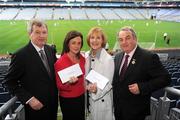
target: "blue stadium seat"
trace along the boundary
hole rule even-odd
[[[4,104],[6,102],[11,98],[11,95],[7,92],[4,92],[0,93],[0,106]]]
[[[171,86],[176,86],[180,83],[178,83],[178,78],[176,77],[172,77],[171,80]]]
[[[172,77],[180,78],[180,72],[173,72],[172,75]]]

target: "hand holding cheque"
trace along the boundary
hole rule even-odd
[[[77,77],[83,74],[79,65],[80,64],[76,64],[74,65],[73,65],[58,72],[58,74],[63,84],[67,82],[71,83],[75,83],[78,79]]]
[[[92,83],[96,83],[98,88],[100,88],[102,91],[106,85],[107,84],[109,80],[105,77],[97,72],[93,70],[92,69],[86,77],[86,79]]]

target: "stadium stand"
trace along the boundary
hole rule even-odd
[[[98,10],[93,8],[94,9],[90,8],[92,9],[87,8],[86,11],[86,13],[89,19],[96,20],[103,20],[104,19],[102,15],[100,14]],[[95,13],[97,14],[94,14]]]
[[[53,13],[52,15],[53,12],[53,9],[50,8],[46,9],[48,8],[43,8],[39,9],[38,7],[35,18],[39,18],[47,20],[51,20],[52,18]]]
[[[11,97],[7,91],[6,91],[4,87],[3,89],[2,83],[2,79],[3,81],[8,69],[9,61],[4,58],[1,58],[0,61],[0,106],[1,106],[7,101],[11,98]]]
[[[6,105],[6,102],[10,100],[12,97],[7,90],[3,87],[2,82],[3,79],[4,81],[4,78],[7,73],[8,68],[10,61],[10,60],[11,59],[7,58],[2,57],[1,59],[0,57],[0,107],[4,108],[3,107],[5,103]],[[14,111],[20,104],[20,102],[16,100],[14,104],[12,105],[10,109],[12,110],[10,111]],[[0,120],[2,119],[3,120],[5,116],[0,114]],[[0,113],[2,113],[3,109],[0,109]],[[6,115],[7,113],[7,111],[3,113]]]
[[[100,9],[99,11],[101,14],[105,19],[106,20],[115,20],[120,19],[118,15],[117,17],[117,14],[115,12],[114,13],[112,9]]]
[[[14,8],[10,8],[12,9],[5,9],[1,12],[0,16],[0,20],[13,20],[14,18],[17,14],[19,10],[20,9]]]
[[[75,9],[69,9],[69,12],[71,13],[69,13],[71,17],[70,18],[74,20],[85,20],[89,19],[87,18],[83,8],[81,9],[73,8]]]
[[[60,19],[71,20],[117,20],[126,19],[133,20],[150,19],[152,15],[156,17],[157,20],[173,21],[180,22],[180,10],[176,9],[175,10],[167,9],[141,9],[135,8],[137,9],[125,8],[114,8],[110,9],[102,8],[95,9],[97,8],[80,8],[82,9],[76,8],[24,8],[20,9],[16,8],[4,8],[1,13],[0,16],[0,20],[28,20],[32,18],[41,18],[47,20],[56,20]]]
[[[18,15],[16,16],[15,20],[28,20],[33,18],[36,12],[36,9],[34,8],[24,8],[20,10]]]
[[[54,15],[53,15],[55,20],[61,19],[59,20],[63,19],[68,20],[70,19],[70,17],[69,13],[67,9],[63,8],[61,9],[58,8],[54,9]]]

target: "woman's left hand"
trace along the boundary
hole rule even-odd
[[[70,78],[69,83],[72,84],[77,82],[78,80],[78,78],[73,76],[73,77]]]
[[[97,91],[97,83],[92,83],[87,85],[87,90],[93,93],[96,93]]]

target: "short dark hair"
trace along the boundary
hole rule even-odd
[[[123,31],[127,31],[131,32],[131,33],[135,40],[136,39],[137,40],[136,32],[134,31],[132,27],[128,26],[124,26],[126,27],[122,27],[118,33],[119,35],[119,32]]]
[[[66,53],[70,51],[69,47],[69,43],[73,38],[80,37],[81,39],[81,49],[83,45],[83,37],[82,33],[79,32],[75,30],[73,30],[67,33],[65,38],[64,41],[63,45],[63,49],[61,53],[62,56],[65,52]],[[80,51],[78,54],[79,57],[80,53]]]

